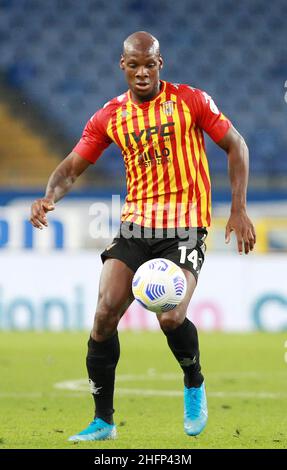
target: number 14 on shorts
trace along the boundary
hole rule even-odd
[[[187,256],[187,247],[185,246],[181,246],[177,248],[181,251],[180,258],[180,263],[184,264],[186,261],[187,260],[192,263],[193,267],[194,270],[197,271],[199,266],[198,267],[198,262],[203,260],[201,259],[203,258],[199,258],[198,251],[195,249],[193,249]]]

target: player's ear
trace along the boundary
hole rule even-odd
[[[121,56],[119,65],[122,70],[124,70],[124,58],[122,54]]]
[[[163,59],[161,55],[159,55],[159,60],[158,58],[159,62],[159,69],[161,70],[162,69],[164,64]]]

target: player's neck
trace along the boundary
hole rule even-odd
[[[140,97],[133,93],[131,89],[130,91],[131,97],[134,102],[138,104],[144,104],[142,103],[148,102],[154,99],[162,90],[163,86],[163,81],[162,83],[159,79],[157,86],[150,95],[149,95],[145,97]]]

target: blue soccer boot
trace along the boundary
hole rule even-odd
[[[95,418],[88,426],[87,428],[82,431],[78,434],[69,437],[68,441],[93,441],[104,440],[115,439],[117,434],[116,430],[116,426],[114,424],[110,424],[106,422],[100,418]]]
[[[207,404],[204,381],[201,386],[197,388],[195,387],[188,388],[184,386],[184,430],[187,435],[191,436],[195,436],[201,433],[205,427],[207,422],[208,416]]]

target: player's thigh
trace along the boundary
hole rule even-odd
[[[184,298],[176,308],[167,312],[165,312],[157,316],[160,326],[164,331],[172,330],[176,328],[182,324],[186,316],[187,310],[189,304],[193,294],[196,287],[197,282],[196,278],[192,272],[186,269],[183,269],[186,278],[187,284],[187,288],[186,293]]]
[[[139,266],[149,259],[149,249],[148,244],[142,236],[141,238],[141,232],[138,232],[138,228],[133,230],[137,233],[130,232],[130,223],[122,223],[119,232],[108,247],[100,254],[103,262],[110,258],[120,260],[135,273]]]
[[[132,281],[134,273],[123,261],[109,257],[104,263],[100,279],[98,300],[97,311],[105,312],[110,315],[116,314],[121,316],[133,300],[132,289]]]

